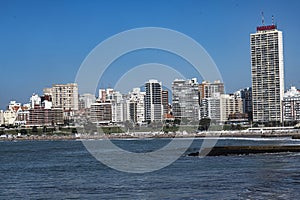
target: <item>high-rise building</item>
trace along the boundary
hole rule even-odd
[[[140,124],[142,124],[145,120],[145,97],[146,93],[145,92],[141,92],[140,88],[133,88],[133,89],[129,94],[128,101],[126,101],[127,105],[128,120],[135,123]]]
[[[204,81],[200,84],[199,85],[199,93],[200,101],[204,98],[214,98],[216,94],[219,95],[224,94],[224,83],[218,80],[217,80],[212,83],[208,81]]]
[[[199,100],[198,83],[196,78],[194,78],[190,80],[179,80],[177,79],[173,81],[172,88],[172,108],[173,114],[175,118],[184,119],[188,120],[189,121],[198,121],[200,118],[200,109]]]
[[[158,121],[162,121],[163,110],[162,99],[162,83],[157,81],[158,80],[149,80],[149,81],[145,83],[146,96],[145,97],[145,120],[149,122]]]
[[[283,50],[283,43],[282,32],[278,30],[276,25],[272,25],[268,26],[263,26],[257,27],[257,32],[250,35],[251,56],[252,84],[252,91],[253,113],[253,121],[262,123],[267,122],[278,122],[282,121],[282,103],[284,91],[284,73]]]
[[[165,115],[169,113],[169,102],[168,97],[169,99],[168,90],[162,90],[162,99],[163,111],[163,115]]]
[[[200,84],[199,85],[199,94],[200,100],[199,98],[200,104],[200,114],[201,118],[209,118],[214,122],[220,122],[221,120],[221,104],[220,99],[222,94],[224,94],[224,83],[218,80],[217,80],[212,83],[208,81],[204,81]]]
[[[235,91],[235,95],[240,97],[242,99],[243,103],[243,113],[247,114],[249,118],[249,120],[252,120],[252,89],[251,87],[247,87],[247,88],[242,89],[236,92]]]
[[[250,87],[240,90],[240,97],[242,98],[243,102],[243,113],[252,113],[252,89],[253,88]]]
[[[201,104],[200,109],[201,119],[204,118],[208,118],[212,120],[212,122],[217,123],[221,121],[220,103],[220,95],[218,96],[211,97],[207,98],[203,98],[201,101]]]
[[[60,108],[61,108],[65,111],[74,111],[78,110],[78,87],[76,83],[71,83],[67,84],[54,84],[51,89],[51,92],[53,107]]]
[[[123,116],[123,107],[124,103],[123,102],[123,98],[121,93],[117,91],[114,91],[107,95],[107,97],[106,101],[107,101],[111,102],[112,114],[112,122],[119,123],[124,121]]]

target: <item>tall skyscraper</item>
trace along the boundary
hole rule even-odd
[[[162,83],[157,81],[158,80],[149,80],[149,81],[145,83],[146,96],[145,97],[145,120],[149,122],[158,121],[162,121],[163,110],[162,99]]]
[[[282,32],[278,30],[276,25],[272,25],[268,26],[263,26],[257,27],[257,32],[250,35],[251,53],[252,79],[252,90],[253,112],[253,121],[262,123],[267,122],[277,122],[282,121],[282,103],[284,92],[284,73],[283,50],[283,45]]]

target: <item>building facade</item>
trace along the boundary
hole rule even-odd
[[[295,88],[296,87],[292,87],[287,91],[285,92],[283,100],[283,120],[286,121],[300,121],[300,91]]]
[[[278,30],[276,25],[272,25],[268,26],[263,26],[257,27],[257,32],[250,35],[251,57],[252,85],[253,118],[253,121],[262,123],[269,122],[282,122],[282,105],[281,103],[283,99],[284,89],[284,73],[283,50],[283,43],[282,32]]]
[[[112,104],[107,102],[106,103],[102,103],[96,102],[91,105],[91,121],[98,124],[109,124],[112,120]]]
[[[89,93],[85,93],[85,94],[80,95],[79,100],[79,105],[81,106],[78,106],[82,109],[90,109],[92,104],[95,103],[96,99],[95,95]]]
[[[220,97],[220,121],[223,123],[227,121],[228,121],[230,115],[237,114],[237,113],[242,114],[243,112],[243,105],[241,97],[237,96],[239,95],[227,94],[222,94]]]
[[[175,118],[184,119],[185,119],[189,121],[199,121],[200,117],[199,93],[198,87],[198,83],[196,78],[194,78],[190,80],[179,80],[177,79],[173,81],[172,86],[172,111]]]
[[[149,81],[145,83],[146,96],[145,97],[145,120],[149,122],[158,121],[162,121],[163,114],[162,95],[162,83],[157,81],[158,80],[149,80]]]
[[[252,113],[252,89],[251,87],[247,87],[247,88],[242,89],[236,92],[235,95],[239,96],[242,99],[243,103],[243,113],[248,113],[246,114]]]
[[[133,89],[129,94],[129,98],[127,102],[127,112],[128,116],[127,120],[140,125],[144,122],[145,122],[145,98],[146,94],[145,92],[141,92],[140,88],[133,88]],[[125,119],[124,121],[126,121]]]
[[[116,123],[123,122],[124,120],[123,115],[124,117],[123,110],[124,110],[123,105],[124,105],[123,101],[123,97],[121,93],[117,91],[113,91],[113,92],[107,95],[107,99],[106,100],[107,102],[111,102],[112,112],[112,122]]]
[[[218,123],[221,121],[220,100],[220,94],[219,96],[215,95],[214,97],[207,98],[203,98],[201,101],[200,111],[201,117],[201,119],[206,118],[207,118],[211,119],[213,123]]]
[[[67,84],[53,84],[51,91],[52,101],[53,107],[60,108],[61,108],[65,111],[77,111],[78,109],[78,87],[76,83],[71,83]]]
[[[3,110],[0,110],[0,125],[3,125],[4,123],[4,115]]]
[[[163,114],[164,116],[169,113],[169,94],[168,90],[162,90],[162,100],[163,110]]]
[[[49,126],[60,125],[64,124],[63,115],[63,110],[62,108],[58,108],[46,109],[44,107],[40,106],[35,106],[35,107],[30,109],[29,112],[29,120],[27,124],[25,125],[30,126]]]
[[[211,122],[217,123],[221,122],[221,95],[225,94],[224,87],[224,83],[218,80],[217,80],[212,83],[208,81],[204,81],[200,84],[199,85],[199,91],[200,113],[200,117],[203,118],[209,118],[213,121]]]
[[[204,81],[200,84],[199,85],[199,93],[200,101],[205,98],[215,98],[216,93],[218,95],[224,94],[224,83],[218,80],[217,80],[212,83],[208,81]]]

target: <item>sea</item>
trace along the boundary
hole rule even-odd
[[[0,141],[0,199],[173,199],[296,199],[300,198],[300,153],[287,153],[217,156],[195,157],[186,156],[190,152],[197,151],[205,139],[196,138],[183,154],[173,163],[159,170],[143,173],[130,173],[113,169],[97,160],[86,148],[82,141],[78,140],[64,141]],[[128,151],[141,153],[155,151],[170,143],[171,139],[115,139],[111,141],[119,147]],[[216,146],[231,145],[300,145],[300,140],[293,140],[289,138],[218,138]],[[192,140],[183,138],[174,140]]]

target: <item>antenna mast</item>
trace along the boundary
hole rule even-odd
[[[264,20],[264,16],[263,12],[261,12],[262,18],[262,25],[264,26],[265,25]]]

